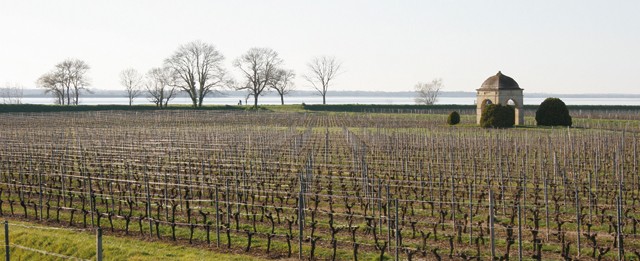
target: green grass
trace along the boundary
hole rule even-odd
[[[228,254],[215,252],[204,247],[194,247],[142,240],[128,237],[110,236],[104,235],[103,240],[103,254],[104,260],[264,260],[257,257],[239,254]],[[94,231],[78,231],[62,229],[51,229],[27,228],[23,226],[44,227],[39,224],[10,220],[10,244],[15,244],[39,250],[78,258],[95,260],[96,248],[96,236]],[[60,260],[59,257],[26,250],[12,246],[10,252],[12,260]],[[0,255],[4,256],[6,250],[2,249]],[[2,236],[4,241],[4,232]]]

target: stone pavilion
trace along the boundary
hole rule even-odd
[[[477,91],[477,124],[480,124],[482,109],[488,104],[498,104],[515,106],[515,125],[524,125],[524,113],[522,112],[523,98],[523,89],[521,89],[516,81],[512,78],[503,74],[499,71],[497,74],[490,77],[485,80]]]

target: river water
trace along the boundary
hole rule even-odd
[[[339,96],[335,97],[327,97],[327,104],[415,104],[414,97],[358,97]],[[595,97],[582,98],[557,96],[568,105],[636,105],[640,106],[640,98],[604,97],[601,98]],[[80,99],[80,104],[87,105],[106,105],[110,104],[123,105],[127,105],[129,100],[125,97],[86,97]],[[240,100],[245,103],[244,97],[206,97],[203,104],[214,105],[237,105]],[[323,99],[319,96],[292,96],[290,97],[285,97],[285,104],[321,104]],[[453,104],[470,105],[475,104],[475,97],[451,97],[441,96],[436,104]],[[27,97],[22,99],[22,103],[29,104],[53,104],[53,99],[46,97]],[[280,104],[280,98],[272,96],[259,97],[259,104],[265,105],[276,104]],[[529,98],[525,97],[523,103],[535,105],[539,104],[546,98],[540,97],[533,97]],[[172,100],[169,104],[191,104],[190,99],[185,97],[179,97]],[[152,104],[147,98],[136,98],[133,104]],[[249,104],[253,103],[253,99],[249,99]]]

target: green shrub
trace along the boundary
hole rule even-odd
[[[459,123],[460,121],[460,116],[458,112],[456,111],[454,111],[450,113],[448,117],[447,122],[450,125],[455,125]]]
[[[408,112],[416,110],[449,110],[447,111],[456,110],[475,110],[475,105],[454,105],[450,104],[432,105],[399,104],[329,104],[325,105],[319,104],[303,104],[303,109],[310,111],[328,111],[351,112],[385,112],[387,113],[392,112],[396,113],[401,112]]]
[[[486,128],[506,128],[513,127],[515,123],[515,111],[513,107],[508,105],[490,104],[485,106],[482,112],[481,119],[481,127]]]
[[[572,119],[570,115],[566,105],[563,101],[558,98],[547,98],[541,103],[536,112],[535,118],[538,126],[572,126]]]

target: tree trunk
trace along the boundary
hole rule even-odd
[[[323,101],[323,105],[327,104],[326,103],[326,94],[324,94],[322,95]]]
[[[281,94],[280,93],[281,101],[281,105],[284,105],[284,100],[283,96],[285,95]]]
[[[254,108],[256,108],[257,110],[258,106],[258,95],[254,95]]]
[[[67,96],[66,94],[67,98],[67,105],[71,105],[71,98],[70,91],[70,87],[65,88],[67,89]]]
[[[183,89],[189,94],[189,98],[190,98],[192,102],[192,106],[195,108],[199,107],[198,106],[198,95],[197,91],[193,88],[188,88],[190,89]]]

